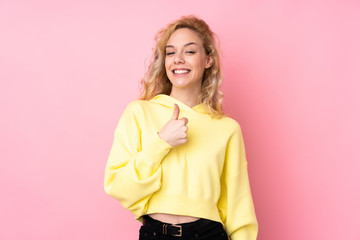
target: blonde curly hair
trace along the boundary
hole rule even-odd
[[[219,54],[216,46],[215,35],[204,20],[192,15],[188,16],[184,16],[177,20],[169,24],[155,35],[156,47],[154,48],[152,58],[144,77],[141,81],[141,87],[139,100],[149,100],[159,94],[163,94],[170,95],[172,87],[172,83],[168,79],[165,68],[165,47],[172,33],[181,28],[187,28],[196,32],[202,41],[206,55],[211,56],[213,60],[212,67],[205,69],[202,82],[201,93],[198,97],[198,102],[203,104],[212,117],[219,118],[223,117],[225,115],[222,108],[222,103],[224,96],[220,90],[220,86],[222,82],[222,73],[220,69],[220,65]]]

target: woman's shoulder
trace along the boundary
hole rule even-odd
[[[229,114],[225,114],[219,119],[213,119],[217,129],[222,129],[220,130],[224,133],[227,133],[231,135],[241,132],[241,128],[239,122],[234,118],[228,115]]]
[[[136,99],[131,101],[126,104],[125,109],[127,111],[137,111],[141,110],[145,107],[147,106],[148,102],[149,101],[145,100]]]
[[[238,120],[235,119],[232,115],[228,114],[224,114],[221,119],[222,123],[228,125],[234,128],[240,128],[240,124],[239,124]]]

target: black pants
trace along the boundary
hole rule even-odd
[[[143,218],[144,219],[143,224],[139,230],[139,240],[228,240],[228,236],[224,229],[222,223],[202,218],[196,221],[188,223],[178,224],[177,223],[177,227],[170,229],[166,229],[166,225],[170,225],[172,224],[162,222],[152,218],[148,215],[144,215]],[[177,230],[180,224],[181,226],[181,234]],[[182,236],[172,236],[174,235],[180,235]],[[173,233],[173,235],[170,234]]]

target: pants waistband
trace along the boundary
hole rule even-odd
[[[167,235],[179,237],[193,237],[198,235],[198,233],[202,231],[209,224],[215,221],[213,221],[206,219],[201,218],[201,219],[191,222],[187,223],[175,224],[167,223],[154,219],[147,215],[143,215],[143,226],[148,227],[159,234],[163,235]]]

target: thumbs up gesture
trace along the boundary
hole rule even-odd
[[[165,141],[169,143],[170,145],[175,146],[185,143],[187,140],[187,133],[188,127],[185,125],[188,123],[188,119],[184,117],[185,118],[178,119],[180,110],[177,104],[175,104],[174,107],[174,111],[172,115],[170,120],[166,123],[158,133],[160,137],[161,138]]]

